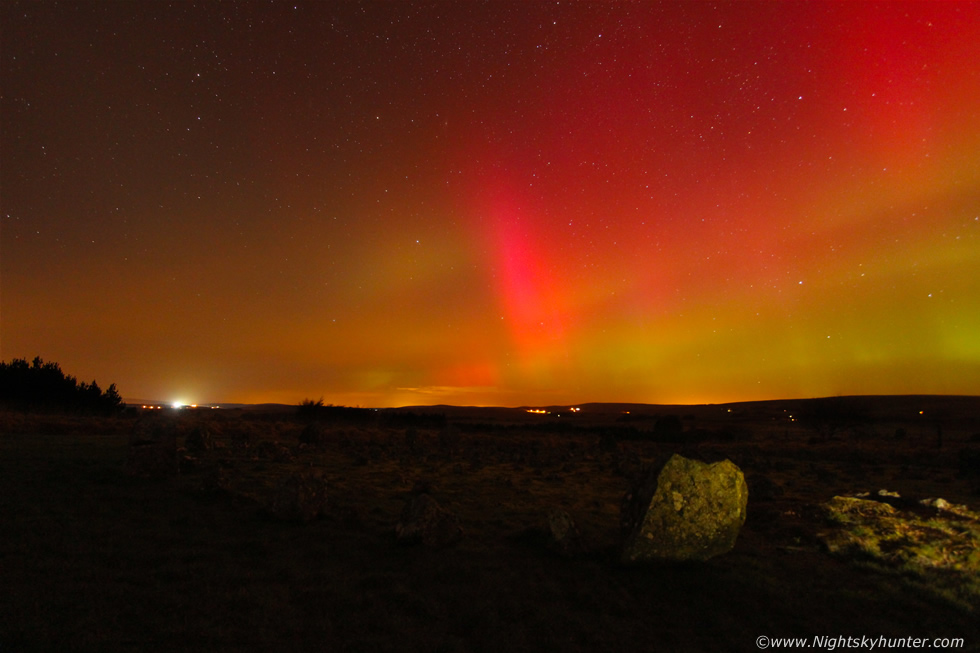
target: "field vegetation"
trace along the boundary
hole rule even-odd
[[[969,398],[842,398],[847,406],[817,407],[798,402],[682,407],[587,405],[574,412],[558,406],[533,415],[522,409],[429,408],[378,412],[306,404],[306,409],[131,411],[109,416],[0,412],[0,651],[247,651],[755,650],[756,637],[868,636],[964,638],[967,650],[980,648],[976,507],[980,500],[978,400]],[[749,486],[748,519],[733,551],[704,563],[620,564],[620,502],[648,466],[674,452],[703,460],[731,459],[745,472]],[[404,546],[393,534],[409,500],[424,491],[457,516],[464,536],[450,547]],[[175,437],[172,473],[132,475],[131,444],[165,431]],[[278,511],[285,487],[298,487],[299,479],[315,479],[322,499],[312,513]],[[572,552],[556,547],[548,523],[557,510],[572,517],[582,545]],[[860,510],[842,509],[836,496],[876,502],[886,520],[871,521]]]

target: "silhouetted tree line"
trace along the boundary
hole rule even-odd
[[[103,391],[95,380],[90,383],[79,383],[74,376],[66,375],[56,362],[45,362],[38,356],[29,364],[26,359],[14,359],[10,363],[0,362],[0,405],[18,410],[35,411],[79,412],[97,414],[109,414],[120,410],[124,406],[114,384]]]
[[[376,412],[370,409],[341,406],[337,406],[330,404],[325,405],[322,398],[315,401],[311,399],[302,400],[297,409],[297,416],[304,420],[322,422],[333,424],[354,425],[363,426],[372,425],[376,420]]]

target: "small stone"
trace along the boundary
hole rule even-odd
[[[835,496],[824,505],[828,516],[832,519],[842,516],[868,517],[894,514],[896,510],[893,506],[887,503],[870,499],[851,497]]]
[[[462,530],[457,515],[440,506],[430,495],[422,493],[412,498],[407,505],[395,530],[398,541],[408,544],[421,543],[426,547],[441,548],[455,543],[462,537]]]
[[[550,511],[548,518],[551,548],[560,554],[566,556],[571,556],[582,552],[584,548],[580,532],[574,520],[567,511],[560,509]]]
[[[944,499],[940,498],[932,499],[923,499],[920,504],[934,508],[941,511],[946,510],[946,511],[950,510],[951,506],[949,502]]]

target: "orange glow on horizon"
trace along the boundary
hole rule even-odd
[[[585,402],[689,404],[860,394],[980,394],[980,88],[976,52],[980,37],[980,2],[912,3],[894,7],[865,3],[662,3],[405,3],[270,4],[257,23],[241,12],[200,11],[192,31],[181,7],[157,3],[71,4],[53,12],[4,7],[2,176],[3,358],[45,358],[143,401],[195,396],[200,407],[218,402],[295,404],[307,398],[361,407],[449,404],[480,406],[569,406]],[[323,39],[333,25],[345,25],[349,38]]]

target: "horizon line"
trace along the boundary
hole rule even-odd
[[[360,408],[370,410],[392,410],[414,408],[434,408],[447,407],[451,408],[520,409],[531,407],[542,407],[547,408],[598,405],[663,406],[719,406],[773,402],[808,401],[839,398],[896,398],[919,397],[974,398],[980,399],[980,395],[961,394],[910,393],[886,394],[865,394],[831,395],[808,397],[791,397],[710,402],[684,403],[667,403],[628,401],[595,401],[536,404],[530,403],[510,406],[495,404],[451,404],[447,403],[427,404],[408,404],[396,406],[353,406],[329,403],[324,405],[348,408]],[[123,398],[123,403],[127,406],[148,405],[174,407],[196,407],[219,408],[223,406],[243,407],[250,406],[270,406],[299,407],[302,403],[262,402],[199,402],[193,403]]]

